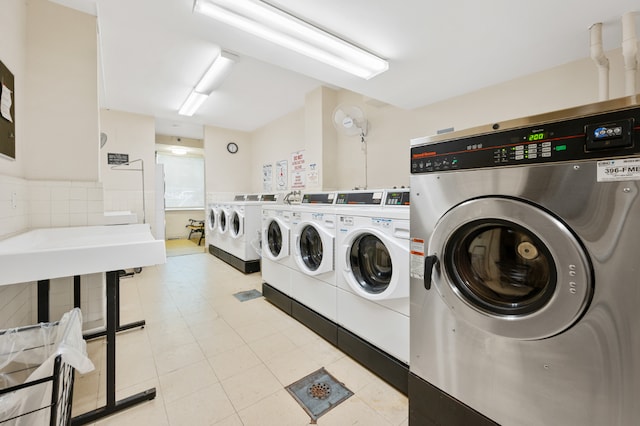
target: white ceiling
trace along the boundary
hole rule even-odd
[[[98,16],[101,74],[100,107],[155,116],[157,133],[202,139],[202,124],[248,131],[254,130],[304,105],[305,94],[321,85],[347,89],[401,108],[412,109],[589,56],[589,26],[603,21],[604,48],[610,50],[621,46],[620,16],[625,12],[640,10],[639,0],[538,0],[532,1],[496,0],[455,0],[441,1],[417,0],[271,0],[278,6],[388,59],[390,66],[388,71],[368,81],[357,78],[192,12],[193,0],[51,0]],[[238,54],[241,58],[227,79],[193,117],[178,116],[177,110],[221,48]]]

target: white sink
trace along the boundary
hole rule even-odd
[[[164,241],[154,239],[148,224],[132,224],[128,225],[94,226],[35,229],[4,240],[0,241],[0,285],[4,285],[48,279],[141,267],[166,263],[166,257]]]

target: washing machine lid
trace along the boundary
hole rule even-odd
[[[333,271],[334,267],[334,236],[316,222],[304,221],[298,224],[296,228],[295,239],[295,259],[297,264],[301,271],[308,275],[317,275],[328,272]]]
[[[289,256],[290,252],[289,242],[290,240],[290,228],[281,220],[275,217],[271,217],[264,223],[262,240],[263,242],[263,255],[269,259],[277,261]]]
[[[408,247],[404,247],[391,236],[386,235],[376,229],[368,228],[358,228],[347,234],[340,249],[345,263],[342,273],[347,283],[354,292],[364,298],[371,300],[378,300],[402,298],[409,297],[409,276],[407,268],[409,260]]]
[[[234,238],[238,238],[244,235],[244,224],[245,220],[244,212],[238,209],[234,209],[234,210],[230,212],[228,220],[229,220],[228,226],[230,235]]]
[[[592,267],[585,249],[572,231],[553,214],[527,201],[500,197],[486,197],[466,201],[452,208],[437,223],[429,241],[429,253],[437,258],[440,266],[433,269],[433,282],[438,292],[456,316],[490,333],[506,337],[529,340],[546,338],[562,332],[573,325],[587,308],[593,293],[593,278]]]

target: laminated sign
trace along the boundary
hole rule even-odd
[[[640,180],[640,158],[631,158],[629,159],[603,160],[597,162],[597,181],[600,182],[625,181],[636,180]]]

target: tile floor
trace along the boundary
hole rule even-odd
[[[244,275],[208,253],[168,257],[167,264],[144,268],[141,273],[121,281],[121,324],[145,318],[147,327],[119,333],[117,339],[117,399],[154,387],[158,390],[156,398],[100,421],[96,425],[174,426],[225,425],[310,425],[310,418],[284,387],[323,367],[355,394],[317,420],[318,425],[408,425],[408,399],[331,345],[260,297],[241,303],[232,294],[242,291],[261,288],[260,273]],[[73,415],[104,405],[104,338],[88,342],[89,355],[97,367],[94,372],[75,378]]]

